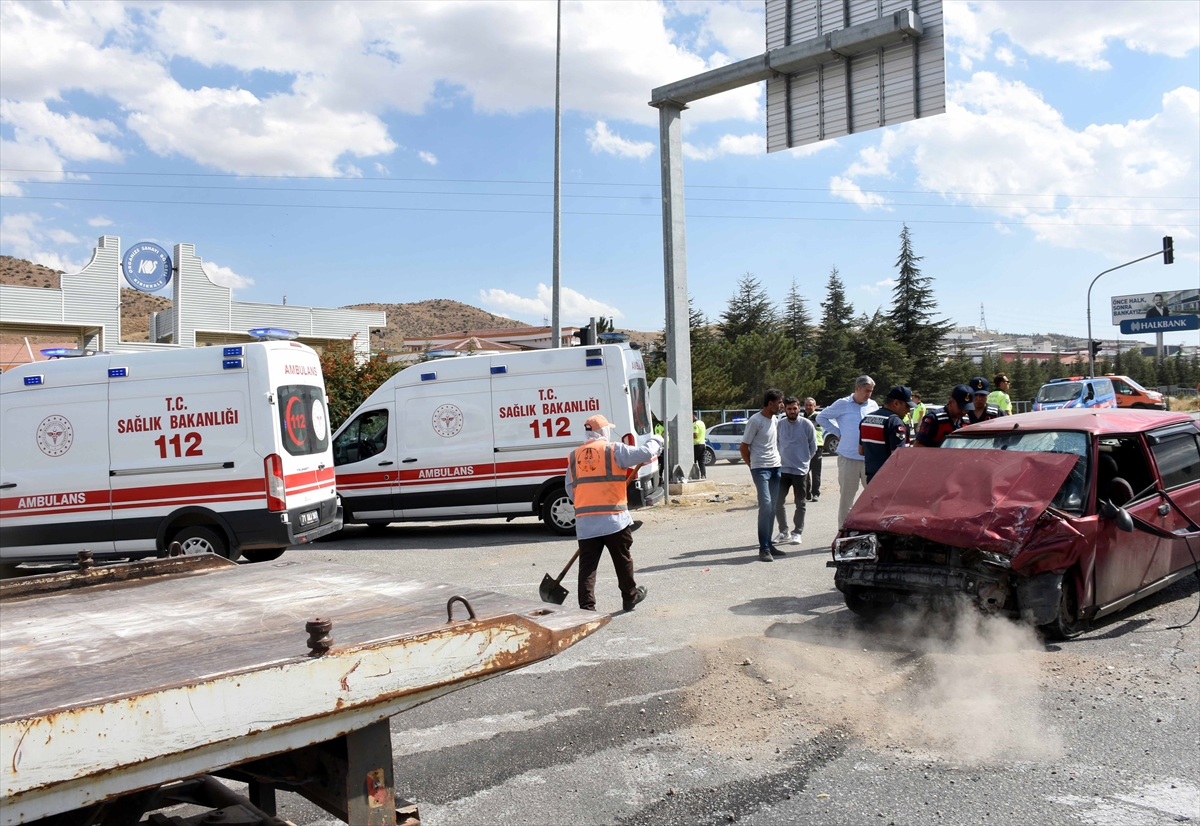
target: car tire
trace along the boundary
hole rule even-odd
[[[175,534],[171,541],[180,543],[184,555],[196,555],[210,552],[228,559],[236,557],[231,553],[224,539],[215,531],[208,527],[201,525],[194,525],[185,527]]]
[[[551,533],[560,536],[569,536],[575,534],[575,521],[574,506],[563,487],[558,487],[551,490],[542,502],[540,514],[540,518]]]
[[[742,460],[739,458],[731,458],[728,460],[730,464],[737,464],[741,463]]]
[[[273,549],[265,549],[243,550],[241,555],[251,563],[259,563],[271,561],[279,558],[284,552],[286,548],[275,548]]]
[[[847,607],[851,612],[864,619],[871,620],[875,619],[890,611],[894,603],[875,600],[865,598],[865,593],[863,588],[847,586],[844,591],[844,600]]]
[[[827,435],[824,440],[823,449],[825,454],[832,456],[836,454],[837,448],[840,441],[839,437],[832,435]]]
[[[703,454],[703,462],[705,466],[710,466],[716,463],[716,458],[715,453],[711,447],[705,446]]]
[[[1042,635],[1048,639],[1055,640],[1067,640],[1078,636],[1086,630],[1086,622],[1079,617],[1078,598],[1077,590],[1074,585],[1074,579],[1073,572],[1069,572],[1063,576],[1063,583],[1060,592],[1058,614],[1052,622],[1037,627]]]
[[[1147,409],[1147,405],[1140,403],[1136,403],[1131,405],[1131,409]]]

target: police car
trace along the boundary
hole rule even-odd
[[[741,462],[740,444],[745,431],[746,421],[744,417],[733,418],[730,422],[712,426],[706,430],[704,461],[705,465],[711,465],[720,460],[727,460],[733,463]]]

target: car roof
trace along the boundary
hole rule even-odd
[[[998,418],[967,426],[961,432],[977,433],[1011,431],[1017,423],[1022,430],[1071,430],[1088,432],[1101,435],[1108,434],[1139,432],[1167,425],[1197,421],[1186,413],[1134,409],[1108,408],[1104,409],[1083,408],[1075,409],[1040,411]]]

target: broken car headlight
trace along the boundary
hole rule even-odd
[[[844,537],[836,539],[833,544],[833,553],[835,561],[869,561],[877,559],[877,538],[874,533]]]
[[[1011,562],[1010,558],[1004,555],[989,551],[979,550],[980,561],[1006,569],[1011,568]]]

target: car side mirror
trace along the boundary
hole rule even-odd
[[[1130,533],[1134,531],[1134,524],[1131,516],[1126,510],[1115,505],[1110,500],[1101,500],[1099,510],[1101,516],[1107,519],[1114,520],[1119,530]]]

